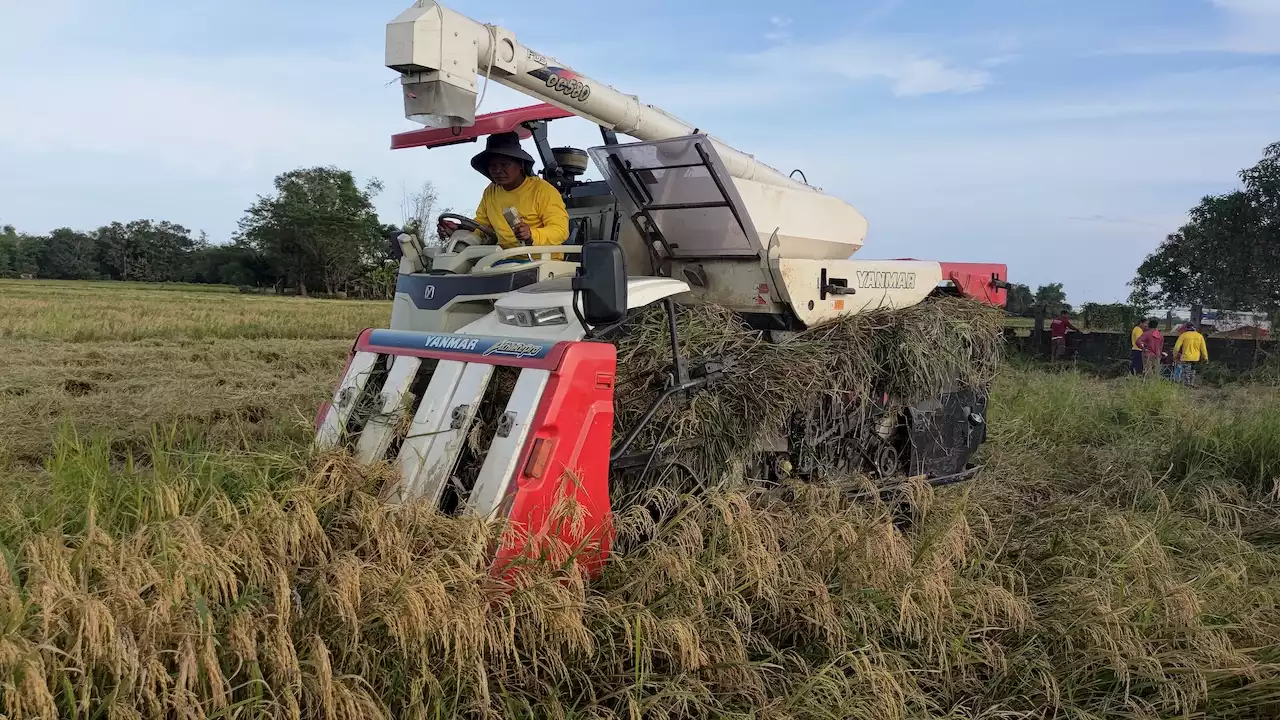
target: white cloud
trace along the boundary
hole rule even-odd
[[[785,41],[789,39],[791,35],[789,29],[792,23],[792,19],[776,16],[771,16],[768,22],[772,29],[764,34],[764,39],[772,43]]]
[[[1185,220],[1185,214],[1204,194],[1222,192],[1238,185],[1237,171],[1256,162],[1266,144],[1276,140],[1274,118],[1280,115],[1280,78],[1259,69],[1184,74],[1112,84],[1109,88],[1050,92],[1016,102],[979,95],[961,107],[934,114],[908,112],[859,116],[856,132],[823,131],[814,125],[798,127],[786,137],[786,148],[760,146],[759,152],[785,153],[786,167],[800,166],[814,183],[852,203],[868,217],[870,228],[864,254],[869,257],[914,257],[1007,263],[1014,279],[1033,284],[1064,281],[1074,300],[1123,300],[1126,284],[1142,259]]]
[[[216,57],[139,55],[99,52],[90,83],[80,68],[33,61],[23,73],[0,73],[0,97],[21,112],[0,112],[0,165],[21,170],[0,174],[0,216],[36,233],[60,226],[93,227],[114,220],[156,216],[209,232],[216,241],[229,238],[241,213],[259,193],[269,192],[274,175],[296,167],[332,164],[352,170],[360,180],[378,176],[388,188],[376,203],[386,222],[399,222],[401,187],[416,187],[429,178],[437,184],[442,205],[470,213],[485,183],[466,162],[479,149],[474,143],[435,149],[390,150],[390,135],[418,127],[403,118],[399,83],[391,83],[379,56],[339,58],[315,54]],[[553,124],[553,143],[587,146],[600,144],[600,132],[587,122],[574,119]],[[530,104],[532,99],[492,83],[481,113]]]
[[[397,219],[399,187],[436,179],[443,204],[465,208],[475,201],[484,182],[465,163],[477,147],[471,144],[430,150],[389,151],[389,135],[413,127],[401,117],[399,89],[382,66],[379,47],[363,48],[364,56],[344,56],[323,45],[302,52],[283,45],[275,55],[157,51],[111,33],[97,33],[81,0],[0,4],[0,64],[0,97],[19,112],[0,113],[0,165],[28,169],[0,177],[0,212],[37,231],[64,224],[91,226],[133,214],[169,218],[225,238],[255,194],[269,190],[273,175],[299,165],[335,164],[352,169],[359,177],[379,176],[389,189],[378,205],[390,221]],[[762,118],[779,102],[826,89],[803,67],[778,66],[763,75],[737,64],[726,71],[682,74],[681,78],[626,77],[627,68],[611,61],[598,70],[623,89],[699,124],[705,119],[712,133],[734,132],[724,119],[743,113]],[[974,86],[975,78],[945,62],[896,48],[864,47],[838,71],[854,79],[887,78],[899,94],[916,95]],[[552,124],[553,143],[587,147],[600,143],[597,129],[574,119]],[[493,84],[482,112],[530,103],[532,99]],[[72,36],[88,39],[76,52],[93,59],[91,71],[60,56]],[[782,39],[791,32],[792,19],[780,14],[769,18],[769,28]],[[838,44],[817,48],[818,53],[845,54]],[[561,42],[546,49],[580,56]]]
[[[1242,53],[1272,54],[1280,53],[1280,0],[1213,0],[1213,4],[1226,14],[1227,29],[1222,39],[1223,48]]]
[[[979,90],[992,82],[992,76],[987,70],[955,63],[914,49],[902,43],[865,39],[849,38],[827,43],[782,44],[739,59],[741,65],[756,71],[758,85],[766,87],[772,82],[784,87],[794,87],[804,75],[835,76],[856,82],[885,81],[895,96],[910,97],[942,93],[965,93]]]
[[[0,74],[0,92],[17,112],[0,113],[0,147],[27,153],[91,153],[152,164],[202,176],[232,176],[265,165],[300,161],[318,155],[340,158],[386,141],[363,136],[367,125],[391,127],[373,103],[393,103],[399,88],[382,88],[390,71],[380,73],[380,58],[371,56],[342,59],[310,54],[218,57],[130,54],[111,49],[94,49],[91,72],[79,64],[60,63],[50,50],[28,49],[21,72]],[[343,100],[333,97],[334,87],[343,87]]]
[[[969,92],[981,89],[991,82],[991,75],[985,71],[952,67],[941,61],[931,58],[907,57],[901,62],[899,69],[886,75],[894,80],[894,93],[901,96],[915,96],[951,92]],[[851,78],[858,79],[859,74],[852,74]]]
[[[79,68],[32,60],[22,73],[2,74],[0,94],[20,112],[0,112],[0,165],[23,167],[28,178],[55,166],[75,186],[85,175],[109,179],[110,187],[80,187],[75,204],[60,202],[61,193],[43,196],[43,201],[20,209],[34,231],[72,222],[90,226],[125,217],[107,215],[116,212],[165,217],[227,237],[243,207],[258,193],[268,191],[274,174],[303,165],[335,164],[353,169],[360,176],[395,174],[410,158],[389,156],[389,135],[405,125],[399,121],[398,87],[383,88],[378,58],[354,58],[345,62],[318,56],[209,58],[163,57],[127,58],[99,53],[91,75]],[[236,205],[213,206],[198,196],[182,197],[185,188],[238,187]],[[118,207],[105,207],[105,197],[112,197]],[[135,193],[120,198],[121,189],[131,187]],[[11,218],[20,208],[8,207],[5,214]],[[11,175],[3,184],[21,185]],[[28,190],[17,186],[2,195]]]
[[[6,48],[25,43],[44,36],[50,31],[66,24],[75,14],[74,0],[42,0],[38,2],[25,2],[21,0],[4,0],[0,5],[0,53]]]
[[[1128,45],[1124,51],[1136,54],[1221,53],[1249,55],[1280,55],[1280,0],[1207,0],[1217,12],[1217,22],[1208,28],[1197,28],[1194,32],[1171,31]]]
[[[883,0],[865,12],[859,19],[859,25],[865,27],[891,15],[902,5],[904,0]]]
[[[1262,116],[1280,114],[1280,75],[1263,68],[1239,67],[1234,69],[1173,73],[1144,79],[1106,82],[1068,92],[1043,93],[1016,101],[995,101],[979,103],[953,113],[950,121],[1000,125],[1093,122],[1103,133],[1108,123],[1146,118],[1163,125],[1219,116]]]
[[[1088,216],[1069,216],[1064,219],[1074,222],[1125,225],[1134,225],[1162,230],[1166,230],[1172,226],[1164,219],[1158,219],[1115,216],[1096,214]]]

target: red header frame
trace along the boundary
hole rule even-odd
[[[549,104],[534,105],[486,114],[477,117],[473,126],[462,128],[426,128],[394,134],[391,140],[391,150],[419,147],[438,147],[468,142],[475,142],[478,138],[497,133],[516,131],[522,139],[530,137],[530,132],[522,127],[523,123],[572,117],[573,113]]]

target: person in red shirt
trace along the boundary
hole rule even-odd
[[[1138,339],[1136,344],[1143,353],[1145,374],[1150,375],[1159,375],[1164,343],[1162,333],[1158,330],[1158,320],[1149,320],[1148,328]]]
[[[1051,323],[1050,330],[1051,349],[1053,362],[1059,360],[1065,353],[1065,346],[1066,334],[1069,330],[1080,331],[1071,322],[1069,318],[1069,311],[1063,310],[1058,318],[1054,319]]]

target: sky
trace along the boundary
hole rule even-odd
[[[529,4],[506,0],[454,0],[452,9],[511,29],[523,44],[604,83],[661,107],[784,172],[799,167],[813,184],[848,201],[868,218],[870,230],[860,256],[1008,263],[1011,280],[1032,285],[1061,281],[1073,303],[1123,300],[1136,267],[1203,196],[1237,187],[1239,170],[1256,162],[1267,144],[1280,141],[1280,0],[971,0],[960,2],[913,0],[647,2],[642,9],[592,0]],[[469,214],[486,181],[466,163],[477,146],[390,151],[390,134],[418,127],[404,119],[396,74],[383,66],[384,29],[412,0],[224,0],[194,4],[143,0],[0,0],[0,221],[32,234],[144,218],[177,222],[218,242],[229,242],[244,211],[280,173],[300,166],[337,165],[386,186],[375,202],[384,222],[400,223],[403,194],[430,180],[446,205]],[[598,145],[598,133],[584,120],[552,122],[553,144]],[[493,84],[479,113],[530,104],[534,100]]]

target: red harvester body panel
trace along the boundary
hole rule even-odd
[[[607,556],[613,540],[608,479],[614,415],[614,380],[616,372],[616,350],[612,344],[593,342],[566,343],[562,359],[549,380],[531,425],[531,431],[518,462],[512,489],[504,503],[505,515],[514,526],[497,553],[495,567],[501,569],[523,556],[536,555],[548,547],[543,540],[554,538],[567,544],[588,571],[597,572]],[[581,515],[573,519],[552,516],[553,507],[563,498],[570,498],[581,506]]]

